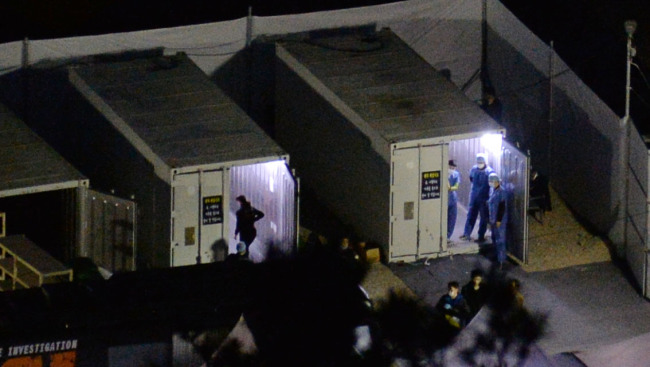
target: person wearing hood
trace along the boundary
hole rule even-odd
[[[476,163],[471,169],[469,173],[469,179],[471,183],[468,214],[463,233],[460,239],[468,241],[471,240],[471,234],[475,225],[477,217],[480,217],[477,242],[481,243],[485,241],[485,234],[487,230],[488,218],[488,212],[487,203],[490,193],[490,187],[488,181],[488,176],[495,171],[488,165],[485,153],[479,153],[476,157]]]
[[[454,230],[457,218],[457,207],[458,199],[457,192],[461,180],[460,173],[456,169],[456,164],[453,160],[449,160],[448,164],[449,168],[448,173],[448,209],[447,232],[447,239],[449,242]]]
[[[507,210],[507,194],[504,188],[502,187],[500,177],[495,173],[491,173],[489,176],[490,194],[488,201],[489,219],[492,235],[492,241],[496,248],[497,258],[500,267],[501,269],[506,259],[506,231],[508,219]]]

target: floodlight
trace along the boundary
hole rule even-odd
[[[499,133],[489,133],[481,136],[481,144],[489,154],[500,154],[502,146],[502,142],[503,136]]]
[[[635,32],[637,27],[637,22],[634,20],[626,20],[624,24],[626,34],[631,38]]]

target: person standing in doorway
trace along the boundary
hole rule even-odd
[[[447,239],[449,242],[454,230],[457,217],[457,204],[458,200],[457,195],[457,191],[459,187],[461,179],[460,174],[456,169],[456,165],[454,160],[449,160],[448,165],[448,208],[447,235]]]
[[[489,215],[489,219],[492,235],[492,241],[496,248],[497,260],[501,269],[506,259],[506,231],[508,218],[507,213],[507,204],[506,199],[507,195],[501,184],[500,177],[495,173],[491,173],[489,177],[490,192],[490,196],[488,200]]]
[[[477,242],[481,243],[485,241],[485,234],[487,230],[488,218],[488,212],[487,203],[490,193],[490,187],[488,181],[488,176],[495,171],[487,164],[486,154],[480,153],[476,157],[476,164],[471,169],[469,173],[469,178],[471,185],[468,212],[463,234],[461,237],[462,240],[471,241],[471,236],[477,217],[480,217]]]
[[[235,198],[240,204],[240,208],[236,213],[236,218],[237,220],[235,232],[235,240],[239,234],[239,240],[244,243],[246,247],[244,256],[248,257],[249,253],[249,249],[257,234],[254,223],[264,217],[264,213],[253,207],[243,194]]]

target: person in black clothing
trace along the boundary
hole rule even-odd
[[[471,320],[479,311],[486,302],[490,294],[489,287],[483,280],[483,273],[480,269],[476,269],[471,272],[471,280],[463,287],[461,292],[469,306],[470,312],[468,320]]]
[[[500,101],[496,96],[495,91],[493,87],[486,87],[485,90],[485,98],[481,106],[484,111],[497,122],[501,122],[502,112],[502,105]]]
[[[535,169],[531,169],[530,187],[529,192],[530,201],[530,205],[540,208],[544,212],[552,210],[549,186],[548,180],[545,176],[541,174]]]
[[[461,328],[466,325],[470,311],[469,307],[465,299],[461,293],[459,283],[455,281],[448,282],[448,293],[442,296],[439,300],[435,308],[444,315],[449,324],[457,328]]]
[[[236,218],[237,220],[235,232],[235,240],[239,234],[239,240],[246,245],[246,249],[245,256],[248,257],[249,253],[249,248],[256,236],[257,232],[254,223],[264,217],[264,213],[253,207],[243,194],[235,198],[240,204],[240,208],[236,213]]]

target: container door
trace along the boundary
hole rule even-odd
[[[114,273],[135,270],[136,240],[136,206],[135,202],[90,189],[83,188],[79,190],[83,207],[80,211],[83,215],[82,233],[83,241],[79,247],[78,255],[91,258],[95,264],[104,268]]]
[[[197,264],[199,261],[199,234],[200,196],[200,177],[198,172],[196,173],[175,175],[172,186],[173,193],[172,214],[172,221],[171,266],[177,266]]]
[[[530,158],[504,139],[503,139],[500,173],[502,181],[508,195],[507,206],[508,221],[506,230],[507,236],[506,240],[508,253],[522,263],[527,263],[528,259],[528,217],[527,213],[528,203],[528,195],[530,171]]]
[[[444,161],[442,144],[435,146],[424,146],[420,148],[420,192],[419,213],[418,217],[419,225],[419,237],[418,256],[420,257],[435,253],[441,252],[443,244],[442,240],[443,234],[443,227],[446,228],[446,216],[442,216],[444,206],[446,214],[446,202],[447,198],[446,191],[441,189],[446,185],[446,179],[443,180],[444,175],[442,162]],[[446,248],[446,240],[444,244]]]
[[[390,258],[409,257],[415,257],[417,253],[417,245],[419,189],[419,148],[411,148],[409,149],[399,149],[394,151],[392,161],[391,208],[391,233]]]
[[[199,262],[204,263],[213,262],[213,246],[216,242],[224,237],[224,210],[227,206],[224,205],[223,185],[223,171],[209,171],[201,173],[201,206],[200,231],[199,235],[200,239],[200,257]]]

